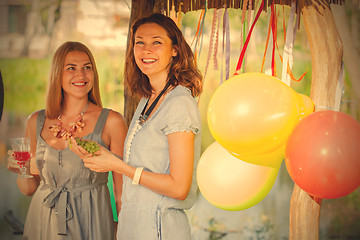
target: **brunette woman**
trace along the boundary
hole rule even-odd
[[[133,117],[125,143],[124,158],[121,162],[109,152],[103,148],[93,157],[88,156],[80,147],[78,154],[82,157],[86,167],[99,172],[114,171],[124,175],[123,183],[122,206],[119,216],[119,222],[117,234],[118,240],[153,240],[157,239],[168,240],[186,240],[191,238],[190,226],[185,211],[193,205],[196,195],[197,187],[195,175],[197,163],[200,157],[201,137],[201,127],[200,116],[195,97],[199,95],[202,89],[202,76],[195,65],[193,53],[176,24],[169,18],[161,14],[155,14],[138,20],[131,26],[130,45],[126,61],[125,72],[125,78],[132,93],[141,97],[140,102]]]

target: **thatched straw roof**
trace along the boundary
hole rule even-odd
[[[194,11],[204,9],[206,4],[208,9],[215,8],[224,8],[225,6],[229,8],[239,9],[243,9],[243,4],[251,1],[250,7],[253,9],[259,6],[262,0],[155,0],[156,4],[159,4],[160,8],[158,8],[167,11],[169,7],[171,9],[173,5],[178,13],[181,6],[181,11],[185,13],[189,11]],[[334,4],[342,4],[346,1],[344,0],[296,0],[297,8],[297,12],[305,5],[310,5],[315,2],[317,2],[317,5],[324,6],[328,5],[329,3]],[[268,6],[270,6],[274,2],[275,4],[286,5],[290,6],[292,0],[265,0],[265,4],[264,11],[266,11]],[[249,4],[247,4],[248,9]]]

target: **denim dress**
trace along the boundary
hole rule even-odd
[[[187,216],[184,210],[192,207],[196,197],[197,187],[196,176],[195,176],[197,164],[200,157],[201,143],[201,126],[200,113],[196,101],[192,96],[190,90],[182,86],[177,86],[165,96],[164,100],[157,109],[148,119],[145,123],[139,125],[138,119],[147,100],[146,98],[141,99],[139,103],[129,128],[129,131],[125,141],[124,154],[124,161],[135,167],[144,167],[144,171],[166,174],[169,174],[169,148],[167,140],[167,135],[175,132],[192,132],[195,134],[194,147],[194,167],[191,188],[186,200],[178,200],[156,193],[141,185],[132,185],[132,179],[125,177],[123,179],[122,206],[119,215],[117,235],[117,240],[184,240],[191,239],[191,231]]]

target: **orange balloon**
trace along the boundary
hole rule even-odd
[[[290,176],[298,186],[308,193],[319,198],[331,199],[345,196],[357,189],[360,185],[360,124],[349,115],[341,112],[331,111],[319,111],[311,114],[300,121],[289,138],[286,146],[285,163]]]
[[[197,169],[197,181],[200,190],[205,199],[213,205],[224,210],[235,211],[247,209],[255,205],[265,198],[271,189],[275,181],[279,171],[279,168],[275,168],[257,165],[242,161],[232,155],[217,142],[214,142],[205,150],[200,159]]]
[[[230,78],[216,89],[209,103],[207,118],[210,131],[215,140],[230,152],[241,155],[260,155],[272,152],[284,146],[288,137],[299,120],[299,98],[297,93],[291,88],[277,78],[261,73],[245,73]]]

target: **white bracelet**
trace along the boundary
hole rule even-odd
[[[143,167],[138,167],[135,172],[132,183],[134,185],[138,185],[140,180],[141,175],[143,170]]]

